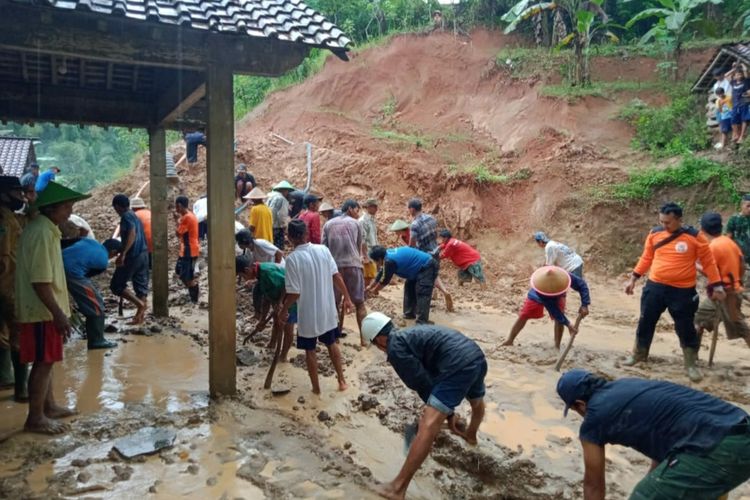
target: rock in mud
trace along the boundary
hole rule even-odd
[[[343,447],[345,450],[349,450],[352,446],[352,443],[347,441],[347,442],[344,443]]]
[[[196,475],[198,474],[200,469],[198,465],[196,464],[190,464],[185,471],[191,474]]]
[[[241,349],[237,354],[237,362],[242,366],[253,366],[259,363],[259,357],[252,350],[246,349]]]
[[[79,473],[77,477],[77,481],[81,483],[86,483],[92,478],[91,474],[85,471],[83,471]]]
[[[378,406],[380,403],[378,399],[374,396],[370,394],[360,394],[358,397],[358,401],[362,410],[363,411],[367,411]]]
[[[301,404],[305,404],[306,400],[305,400],[304,396],[299,396],[297,400],[298,403]]]
[[[209,477],[206,481],[206,485],[210,487],[214,486],[218,483],[218,479],[215,477]]]
[[[157,324],[154,324],[150,326],[149,330],[153,333],[160,333],[162,332],[162,328],[161,326]]]
[[[124,481],[128,481],[131,477],[133,472],[133,468],[129,466],[125,465],[126,466],[120,465],[113,465],[112,469],[116,476],[113,478],[113,482]]]
[[[105,326],[104,331],[106,333],[114,333],[118,332],[118,328],[116,325],[112,324],[109,324]]]
[[[267,459],[259,454],[255,454],[248,459],[244,464],[237,469],[236,476],[240,478],[254,483],[259,480],[259,474],[267,464]]]
[[[317,416],[318,420],[322,422],[326,422],[331,420],[331,416],[325,411],[320,411]]]
[[[170,429],[151,427],[145,427],[134,433],[119,439],[115,441],[114,448],[123,456],[127,458],[132,458],[139,455],[150,454],[154,453],[163,448],[171,447],[174,443],[176,436],[176,432]]]

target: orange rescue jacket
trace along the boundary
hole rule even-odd
[[[635,276],[639,277],[649,272],[649,280],[658,283],[679,288],[693,288],[696,283],[696,261],[700,261],[710,285],[720,285],[722,281],[718,271],[717,266],[707,240],[697,229],[689,226],[683,226],[679,231],[680,235],[665,244],[659,244],[664,240],[673,237],[673,233],[669,233],[661,226],[656,226],[647,236],[643,252],[633,272]]]

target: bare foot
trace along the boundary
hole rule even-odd
[[[77,410],[59,406],[55,405],[44,409],[44,413],[46,417],[53,419],[58,419],[70,417],[78,414]]]
[[[69,430],[69,426],[65,423],[50,419],[46,417],[43,417],[38,420],[32,421],[27,420],[24,427],[24,431],[35,433],[50,435],[60,434]]]
[[[454,312],[453,302],[451,294],[447,293],[446,293],[444,297],[445,302],[447,311],[450,312]]]
[[[138,325],[144,322],[145,318],[146,308],[145,306],[138,308],[135,314],[132,319],[128,324],[131,325]]]
[[[386,498],[390,500],[403,500],[405,497],[405,493],[401,493],[396,491],[395,487],[390,483],[385,483],[387,484],[382,484],[375,487],[375,491],[380,497]]]
[[[513,345],[513,341],[509,339],[507,340],[501,344],[499,345],[502,346],[511,346]]]
[[[345,381],[339,381],[339,391],[344,391],[348,389],[348,386]]]
[[[319,386],[318,388],[313,387],[312,392],[313,394],[320,395],[321,393]]]

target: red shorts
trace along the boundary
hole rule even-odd
[[[52,320],[43,322],[29,323],[20,323],[20,361],[23,363],[31,363],[36,362],[51,363],[63,361],[63,337],[57,330]]]
[[[543,317],[545,308],[541,303],[532,300],[527,297],[519,313],[519,318],[524,319],[539,319]],[[564,295],[558,298],[558,306],[563,313],[565,312],[566,299]]]

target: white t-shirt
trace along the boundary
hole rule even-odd
[[[335,329],[338,325],[338,317],[334,293],[333,277],[338,271],[336,264],[328,248],[322,245],[308,243],[297,247],[288,255],[287,260],[285,285],[287,293],[299,294],[298,305],[298,336],[305,338],[315,338],[331,330]]]
[[[714,86],[713,86],[712,90],[715,94],[716,90],[716,89],[720,87],[724,89],[725,95],[730,96],[732,95],[732,87],[731,82],[727,79],[726,79],[719,81],[715,82]]]
[[[561,243],[551,240],[546,244],[545,249],[546,265],[552,265],[560,267],[570,272],[578,268],[583,264],[583,260],[577,253],[567,246]]]
[[[207,204],[207,198],[204,197],[199,199],[194,203],[193,207],[193,211],[199,223],[205,221],[207,218],[207,213],[208,209]]]
[[[264,239],[253,239],[254,245],[253,252],[253,258],[255,262],[275,262],[275,255],[279,250],[276,246]],[[283,256],[279,264],[281,267],[285,267],[285,261]]]

